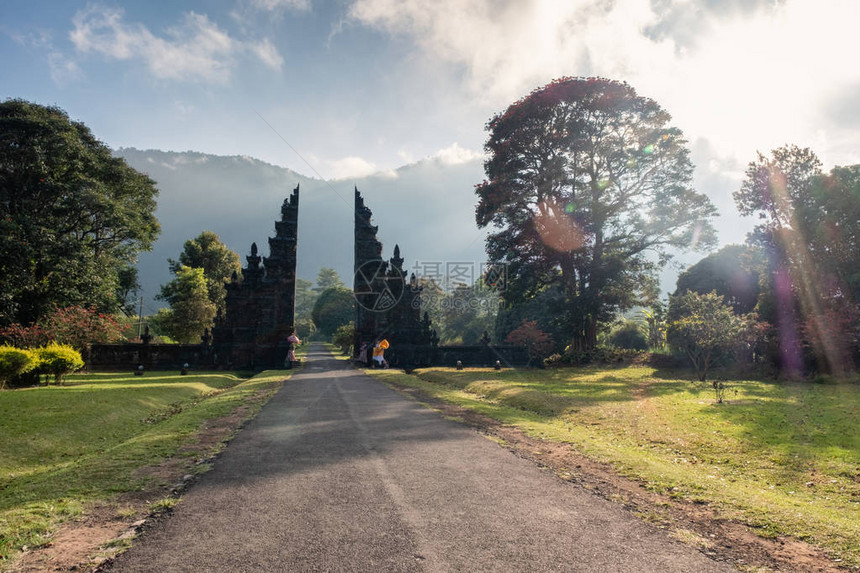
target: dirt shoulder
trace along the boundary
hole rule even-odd
[[[457,419],[483,433],[518,456],[551,470],[564,480],[577,484],[604,498],[620,504],[632,513],[675,538],[696,548],[713,559],[728,562],[745,571],[843,572],[860,570],[841,566],[826,556],[823,551],[804,542],[788,538],[762,538],[746,525],[727,519],[706,505],[676,499],[649,491],[643,484],[620,475],[609,465],[596,462],[573,450],[570,445],[530,437],[520,430],[462,407],[451,404],[413,388],[386,382],[401,393],[409,396],[449,417]]]

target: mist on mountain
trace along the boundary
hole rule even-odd
[[[138,266],[146,315],[164,304],[153,300],[160,287],[171,279],[167,259],[179,256],[184,242],[207,230],[216,233],[229,248],[239,253],[244,266],[252,242],[256,242],[263,257],[269,254],[267,238],[275,236],[275,221],[280,219],[280,207],[296,185],[300,185],[297,277],[313,281],[321,267],[333,267],[347,284],[352,284],[353,256],[354,187],[358,188],[374,215],[372,223],[379,227],[378,237],[383,244],[383,257],[390,258],[395,244],[399,244],[406,269],[419,275],[454,264],[472,266],[476,274],[485,260],[484,246],[485,231],[477,229],[474,218],[474,185],[484,178],[480,159],[454,163],[432,157],[391,171],[354,179],[325,181],[245,156],[219,156],[193,152],[175,152],[121,148],[115,153],[156,181],[159,191],[157,215],[163,229],[152,251],[141,254]]]

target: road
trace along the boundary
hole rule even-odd
[[[312,346],[304,368],[293,376],[215,461],[214,468],[186,492],[173,514],[146,532],[109,569],[116,572],[250,571],[422,571],[426,572],[627,571],[719,572],[735,570],[673,540],[619,507],[520,458],[466,426],[446,419],[330,356],[322,346]]]

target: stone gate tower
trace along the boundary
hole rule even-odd
[[[398,244],[394,246],[393,255],[388,261],[382,259],[382,245],[377,238],[378,227],[371,224],[372,214],[356,187],[354,209],[354,294],[356,303],[355,322],[354,357],[356,357],[363,342],[371,346],[375,341],[384,337],[391,343],[390,351],[386,355],[393,365],[407,366],[416,363],[416,349],[428,346],[436,340],[428,315],[421,316],[421,289],[414,274],[408,280]]]
[[[282,368],[289,348],[286,339],[294,330],[295,318],[295,288],[296,276],[299,185],[283,203],[280,220],[275,222],[276,236],[268,238],[270,257],[259,257],[256,243],[251,244],[251,254],[246,257],[247,266],[227,284],[226,311],[223,316],[217,317],[213,333],[213,345],[219,365],[234,368]]]

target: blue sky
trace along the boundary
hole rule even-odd
[[[370,0],[233,0],[153,2],[149,1],[2,0],[0,14],[0,98],[19,97],[64,108],[110,146],[250,156],[312,176],[349,178],[392,169],[431,156],[453,163],[479,159],[488,118],[531,90],[559,76],[597,75],[624,80],[668,110],[689,140],[697,167],[696,182],[733,222],[722,221],[724,236],[748,227],[736,222],[731,197],[754,154],[789,142],[813,148],[828,167],[860,162],[859,34],[860,4],[853,0]],[[741,235],[722,237],[727,242],[743,240]]]

